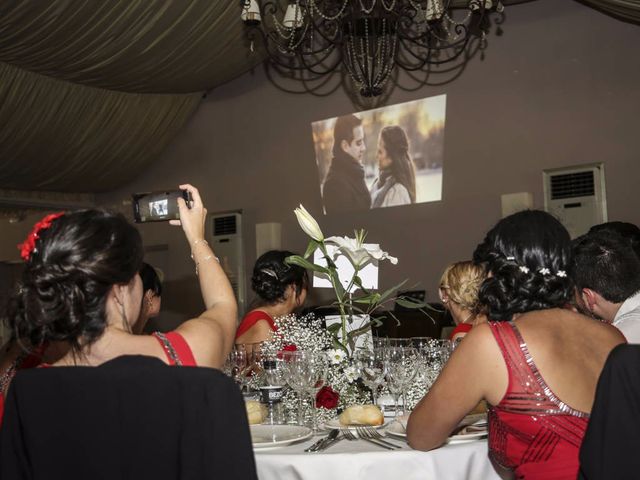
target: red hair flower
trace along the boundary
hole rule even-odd
[[[24,242],[18,245],[18,249],[20,249],[20,255],[23,260],[28,261],[35,248],[35,243],[39,236],[40,232],[49,228],[54,220],[64,215],[64,212],[60,212],[47,215],[45,217],[35,224],[32,230],[26,238]]]

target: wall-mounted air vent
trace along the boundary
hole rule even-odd
[[[546,170],[543,173],[544,202],[545,210],[554,215],[563,223],[573,238],[587,232],[591,226],[607,221],[606,197],[604,171],[604,165],[600,163],[589,165]]]
[[[594,174],[593,170],[563,174],[558,174],[550,176],[551,196],[552,200],[567,198],[587,196],[591,196],[595,194]]]
[[[236,233],[237,229],[236,214],[214,217],[213,232],[214,235],[231,235]]]

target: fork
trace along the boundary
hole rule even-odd
[[[389,441],[377,430],[375,428],[368,426],[364,426],[360,427],[356,427],[356,430],[361,437],[367,437],[397,448],[402,448],[402,446]]]
[[[359,437],[353,434],[353,432],[348,428],[342,428],[341,431],[344,438],[350,441],[354,441],[360,439],[367,441],[373,444],[386,449],[391,450],[395,450],[395,447],[391,447],[382,443],[379,443],[379,441],[366,437]]]

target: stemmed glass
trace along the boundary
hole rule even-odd
[[[355,365],[363,382],[372,392],[373,405],[377,405],[378,395],[378,390],[380,386],[384,381],[385,373],[385,367],[382,350],[378,349],[373,351],[367,350],[362,350],[355,353],[354,358]]]
[[[385,365],[387,385],[394,399],[395,408],[394,419],[398,419],[399,403],[399,397],[402,396],[403,400],[403,408],[405,411],[407,407],[406,398],[406,392],[414,378],[416,374],[417,352],[414,348],[406,347],[390,347],[385,350]]]
[[[303,398],[306,396],[310,399],[312,416],[312,428],[315,434],[318,429],[315,401],[317,393],[326,383],[328,371],[328,360],[325,354],[321,352],[310,352],[297,351],[293,352],[284,352],[283,356],[285,361],[287,382],[295,390],[298,395],[299,400],[298,411],[298,422],[300,425],[304,424],[303,413]]]

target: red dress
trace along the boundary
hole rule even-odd
[[[458,334],[462,333],[466,334],[466,333],[470,332],[473,326],[472,324],[464,323],[459,323],[454,329],[451,333],[449,340],[450,339],[451,340]]]
[[[191,366],[197,366],[192,352],[189,346],[183,337],[178,332],[172,332],[165,334],[156,332],[151,335],[158,340],[166,354],[170,365]],[[16,360],[15,365],[6,372],[2,377],[0,392],[0,425],[1,425],[4,409],[4,396],[7,387],[16,371],[39,366],[44,367],[49,366],[45,364],[41,364],[41,358],[44,349],[41,348],[25,357],[20,357]]]
[[[562,402],[550,389],[539,372],[517,327],[511,322],[488,322],[503,355],[508,371],[508,387],[505,395],[498,405],[489,407],[489,452],[492,459],[504,467],[514,470],[517,479],[575,479],[578,472],[578,453],[589,419],[589,414],[574,409]]]
[[[272,317],[265,312],[260,310],[253,310],[246,315],[242,320],[236,332],[236,339],[238,338],[256,324],[259,320],[266,320],[268,323],[272,331],[276,331],[277,327]]]

